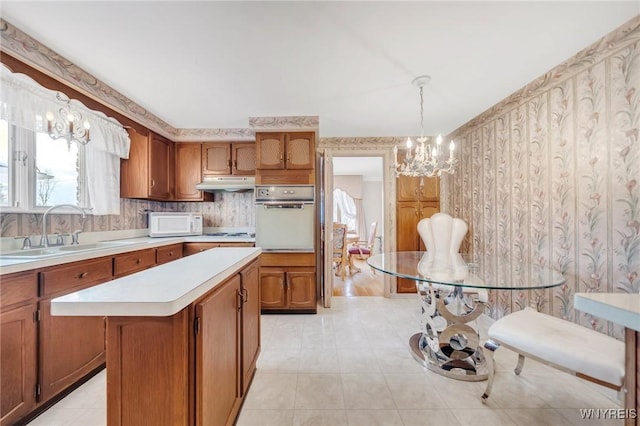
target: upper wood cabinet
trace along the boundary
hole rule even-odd
[[[256,169],[256,184],[313,184],[315,180],[315,134],[311,132],[295,132],[291,133],[275,132],[256,133],[256,154],[257,158]]]
[[[130,128],[129,133],[131,144],[129,158],[121,160],[121,198],[135,198],[161,200],[169,200],[172,194],[173,176],[174,169],[173,164],[173,142],[151,132],[143,135]]]
[[[202,181],[202,143],[197,143],[188,142],[184,143],[175,143],[175,171],[174,194],[173,200],[178,201],[203,201],[205,198],[205,193],[196,189],[194,186]]]
[[[218,175],[223,176],[229,175],[248,176],[255,175],[256,163],[256,144],[247,142],[229,143],[221,142],[223,143],[206,143],[202,144],[202,173],[205,175],[214,176]]]

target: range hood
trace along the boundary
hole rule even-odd
[[[211,176],[204,178],[203,182],[196,184],[195,188],[207,192],[220,192],[224,191],[231,192],[238,192],[254,190],[255,186],[255,177],[251,176]]]

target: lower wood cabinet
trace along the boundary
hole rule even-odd
[[[263,313],[270,312],[281,312],[285,311],[311,313],[317,312],[317,295],[314,253],[262,253],[261,258],[260,280],[261,292],[261,308]]]
[[[107,421],[109,425],[137,426],[142,424],[165,425],[233,425],[244,397],[255,372],[255,366],[260,350],[260,287],[258,281],[259,262],[254,261],[183,310],[170,317],[107,317],[107,345],[108,349],[107,390],[108,405]]]
[[[166,246],[158,247],[156,254],[156,264],[158,265],[166,263],[183,257],[183,243],[179,243]]]
[[[173,245],[75,262],[29,271],[2,275],[0,289],[0,426],[19,424],[35,410],[42,409],[58,395],[103,365],[105,361],[105,319],[101,317],[71,317],[51,315],[51,299],[111,280],[114,276],[114,268],[121,276],[156,265],[156,255],[163,263],[181,256],[182,244]],[[141,391],[148,389],[146,383]],[[171,420],[163,424],[174,424]],[[150,339],[156,338],[152,333]]]
[[[221,247],[254,247],[256,243],[244,242],[187,242],[183,244],[183,255],[187,256],[207,250],[214,248]]]
[[[36,309],[35,302],[0,312],[0,374],[1,379],[0,396],[1,400],[0,425],[12,425],[32,411],[36,405],[37,365],[37,331],[34,316]],[[3,276],[3,285],[5,284]],[[36,287],[34,283],[34,291]]]

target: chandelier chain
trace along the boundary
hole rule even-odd
[[[423,86],[420,86],[419,90],[420,98],[420,118],[421,132],[420,136],[424,138],[424,122],[423,124],[424,118],[424,112],[423,91]]]

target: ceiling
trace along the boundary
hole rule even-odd
[[[313,2],[119,1],[30,2],[2,0],[1,17],[109,85],[176,128],[247,128],[248,117],[318,115],[321,137],[394,136],[415,135],[420,132],[419,96],[411,82],[417,75],[428,74],[433,78],[425,90],[425,134],[447,134],[640,13],[640,1],[585,1],[419,2],[317,1]]]

